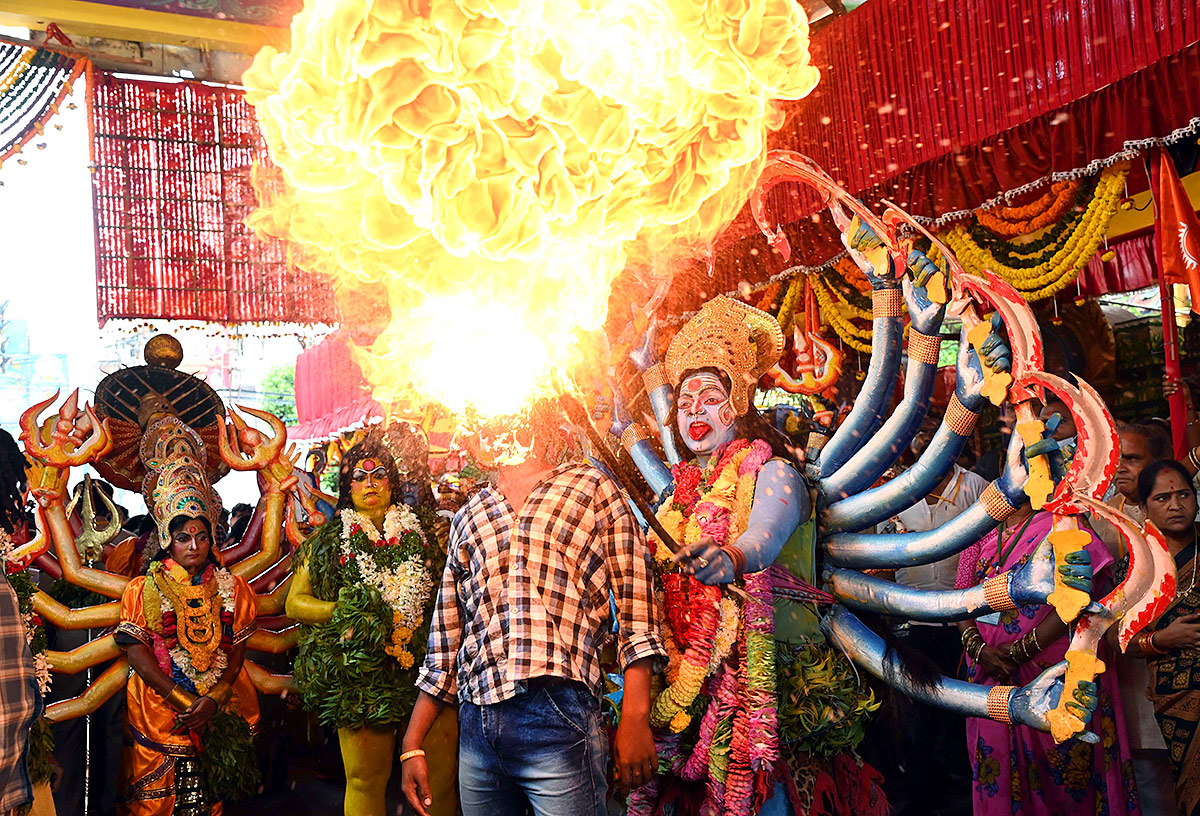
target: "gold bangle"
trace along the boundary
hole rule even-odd
[[[180,713],[187,711],[190,706],[196,701],[197,697],[182,689],[177,683],[164,698],[168,705]]]
[[[983,584],[985,602],[993,611],[1000,612],[1016,610],[1018,606],[1011,598],[1009,591],[1007,574],[1002,574],[986,580]]]
[[[979,498],[989,516],[998,521],[1003,521],[1015,514],[1017,510],[1003,493],[993,484],[988,485]]]
[[[907,350],[909,357],[922,364],[933,365],[937,364],[939,360],[940,346],[942,341],[940,335],[926,335],[915,330],[910,332]]]
[[[991,687],[987,696],[987,710],[989,718],[1007,725],[1012,723],[1009,707],[1009,700],[1015,688],[1014,686],[998,686]]]
[[[872,295],[872,310],[873,318],[899,318],[904,314],[905,308],[901,290],[896,288],[873,290]]]
[[[645,371],[642,375],[643,383],[647,394],[653,393],[656,389],[669,384],[666,376],[665,369],[662,363],[657,363]]]
[[[640,441],[647,440],[651,438],[644,428],[638,423],[634,422],[627,426],[621,434],[619,441],[622,448],[629,452],[633,445]]]
[[[426,752],[421,749],[416,749],[402,753],[399,758],[399,762],[402,763],[409,759],[420,756],[425,756]]]
[[[945,415],[945,421],[950,430],[961,436],[967,436],[971,434],[977,422],[979,415],[966,407],[955,392],[952,396]]]
[[[231,700],[233,696],[233,690],[231,684],[224,681],[219,682],[205,695],[217,703],[219,708],[224,708]]]

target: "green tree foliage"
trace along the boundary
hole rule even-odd
[[[298,421],[295,400],[295,363],[278,365],[272,368],[264,378],[261,385],[263,407],[276,415],[287,424],[294,424]]]

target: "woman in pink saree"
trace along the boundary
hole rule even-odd
[[[967,718],[966,733],[973,775],[972,796],[974,816],[1141,816],[1115,674],[1107,671],[1097,678],[1099,702],[1089,728],[1100,738],[1094,745],[1077,738],[1056,745],[1050,735],[1021,725],[1010,726],[980,718]],[[960,625],[966,647],[968,680],[985,685],[1028,683],[1047,668],[1064,659],[1068,643],[1067,630],[1050,604],[1026,606]],[[1028,504],[1001,526],[961,554],[955,586],[966,589],[1027,562],[1052,529],[1053,517],[1050,512],[1034,512]],[[1090,553],[1098,587],[1103,584],[1113,559],[1103,542],[1094,534],[1086,549]]]

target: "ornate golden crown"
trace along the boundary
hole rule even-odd
[[[751,392],[760,377],[768,371],[779,361],[784,349],[784,336],[778,323],[770,314],[724,296],[718,296],[705,304],[700,311],[683,326],[671,341],[666,356],[666,367],[671,384],[677,389],[684,374],[689,371],[704,368],[714,368],[723,372],[730,379],[733,405],[740,416],[749,410]]]
[[[204,467],[206,455],[205,447],[197,434],[173,416],[166,416],[154,421],[147,430],[141,445],[142,460],[147,470],[143,485],[143,494],[157,526],[160,547],[168,547],[170,542],[169,526],[172,520],[181,516],[207,519],[214,535],[216,531],[214,512],[221,504],[213,490]]]

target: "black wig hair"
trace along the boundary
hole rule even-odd
[[[398,468],[392,455],[378,439],[370,437],[353,446],[342,458],[339,467],[339,492],[337,510],[342,510],[351,507],[351,478],[354,468],[365,459],[375,459],[385,468],[390,488],[393,494],[393,502],[398,501],[396,494],[401,484]]]

